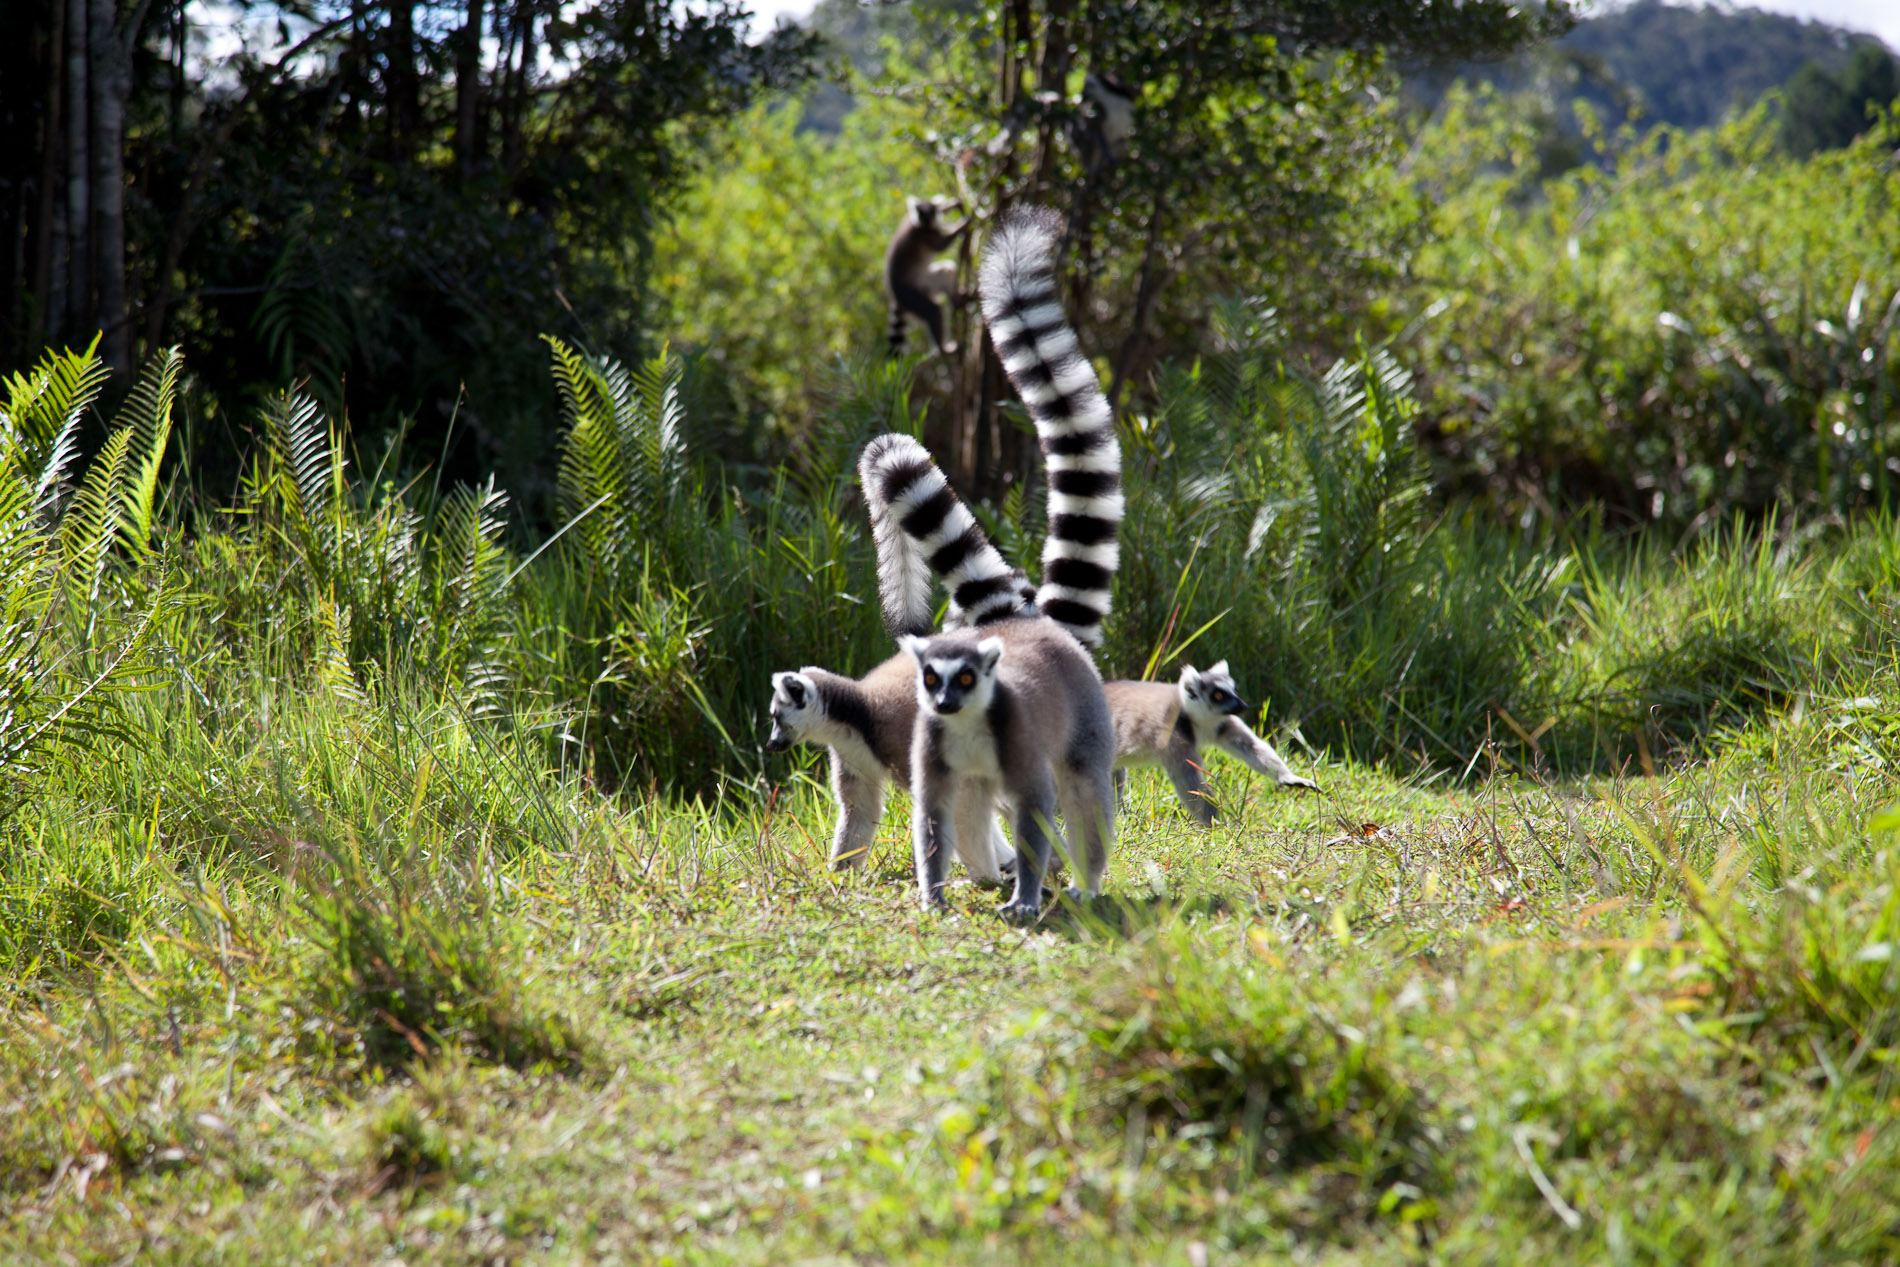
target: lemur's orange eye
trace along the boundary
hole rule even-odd
[[[923,676],[924,684],[928,687],[934,689],[939,685],[940,679],[938,675],[933,671],[926,671]]]
[[[971,687],[974,683],[974,676],[972,672],[967,669],[959,673],[957,680],[957,684],[962,687],[967,688]]]

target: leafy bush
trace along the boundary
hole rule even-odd
[[[1900,342],[1900,172],[1892,160],[1892,124],[1876,127],[1851,146],[1798,161],[1780,155],[1766,105],[1706,133],[1664,129],[1603,139],[1611,159],[1538,184],[1533,139],[1496,96],[1453,93],[1441,122],[1422,137],[1419,165],[1440,191],[1433,244],[1418,255],[1413,350],[1426,385],[1425,420],[1448,493],[1483,497],[1498,516],[1559,522],[1594,506],[1614,525],[1656,523],[1674,531],[1775,508],[1816,514],[1887,502],[1900,469],[1900,391],[1891,368]]]

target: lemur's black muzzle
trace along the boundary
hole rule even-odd
[[[1221,711],[1228,715],[1240,714],[1246,710],[1246,703],[1236,694],[1230,692],[1228,700],[1223,706]]]
[[[765,748],[767,752],[778,753],[788,750],[792,745],[792,738],[775,723],[773,728],[765,743]]]

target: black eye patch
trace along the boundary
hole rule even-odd
[[[923,680],[926,686],[933,688],[939,685],[940,679],[938,675],[933,671],[926,671],[923,676]]]

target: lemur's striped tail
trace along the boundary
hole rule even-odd
[[[894,637],[931,634],[935,612],[934,579],[941,575],[965,624],[979,625],[1032,610],[1021,588],[1020,574],[1007,566],[922,445],[907,435],[887,434],[874,438],[861,453],[859,472],[877,547],[879,584],[885,624]]]
[[[1037,603],[1043,613],[1069,629],[1086,647],[1100,646],[1118,559],[1117,532],[1123,513],[1120,452],[1110,411],[1093,366],[1083,355],[1057,295],[1053,261],[1061,232],[1060,218],[1050,210],[1025,208],[1014,211],[988,244],[979,274],[982,309],[996,351],[1035,423],[1047,471],[1049,520]]]

